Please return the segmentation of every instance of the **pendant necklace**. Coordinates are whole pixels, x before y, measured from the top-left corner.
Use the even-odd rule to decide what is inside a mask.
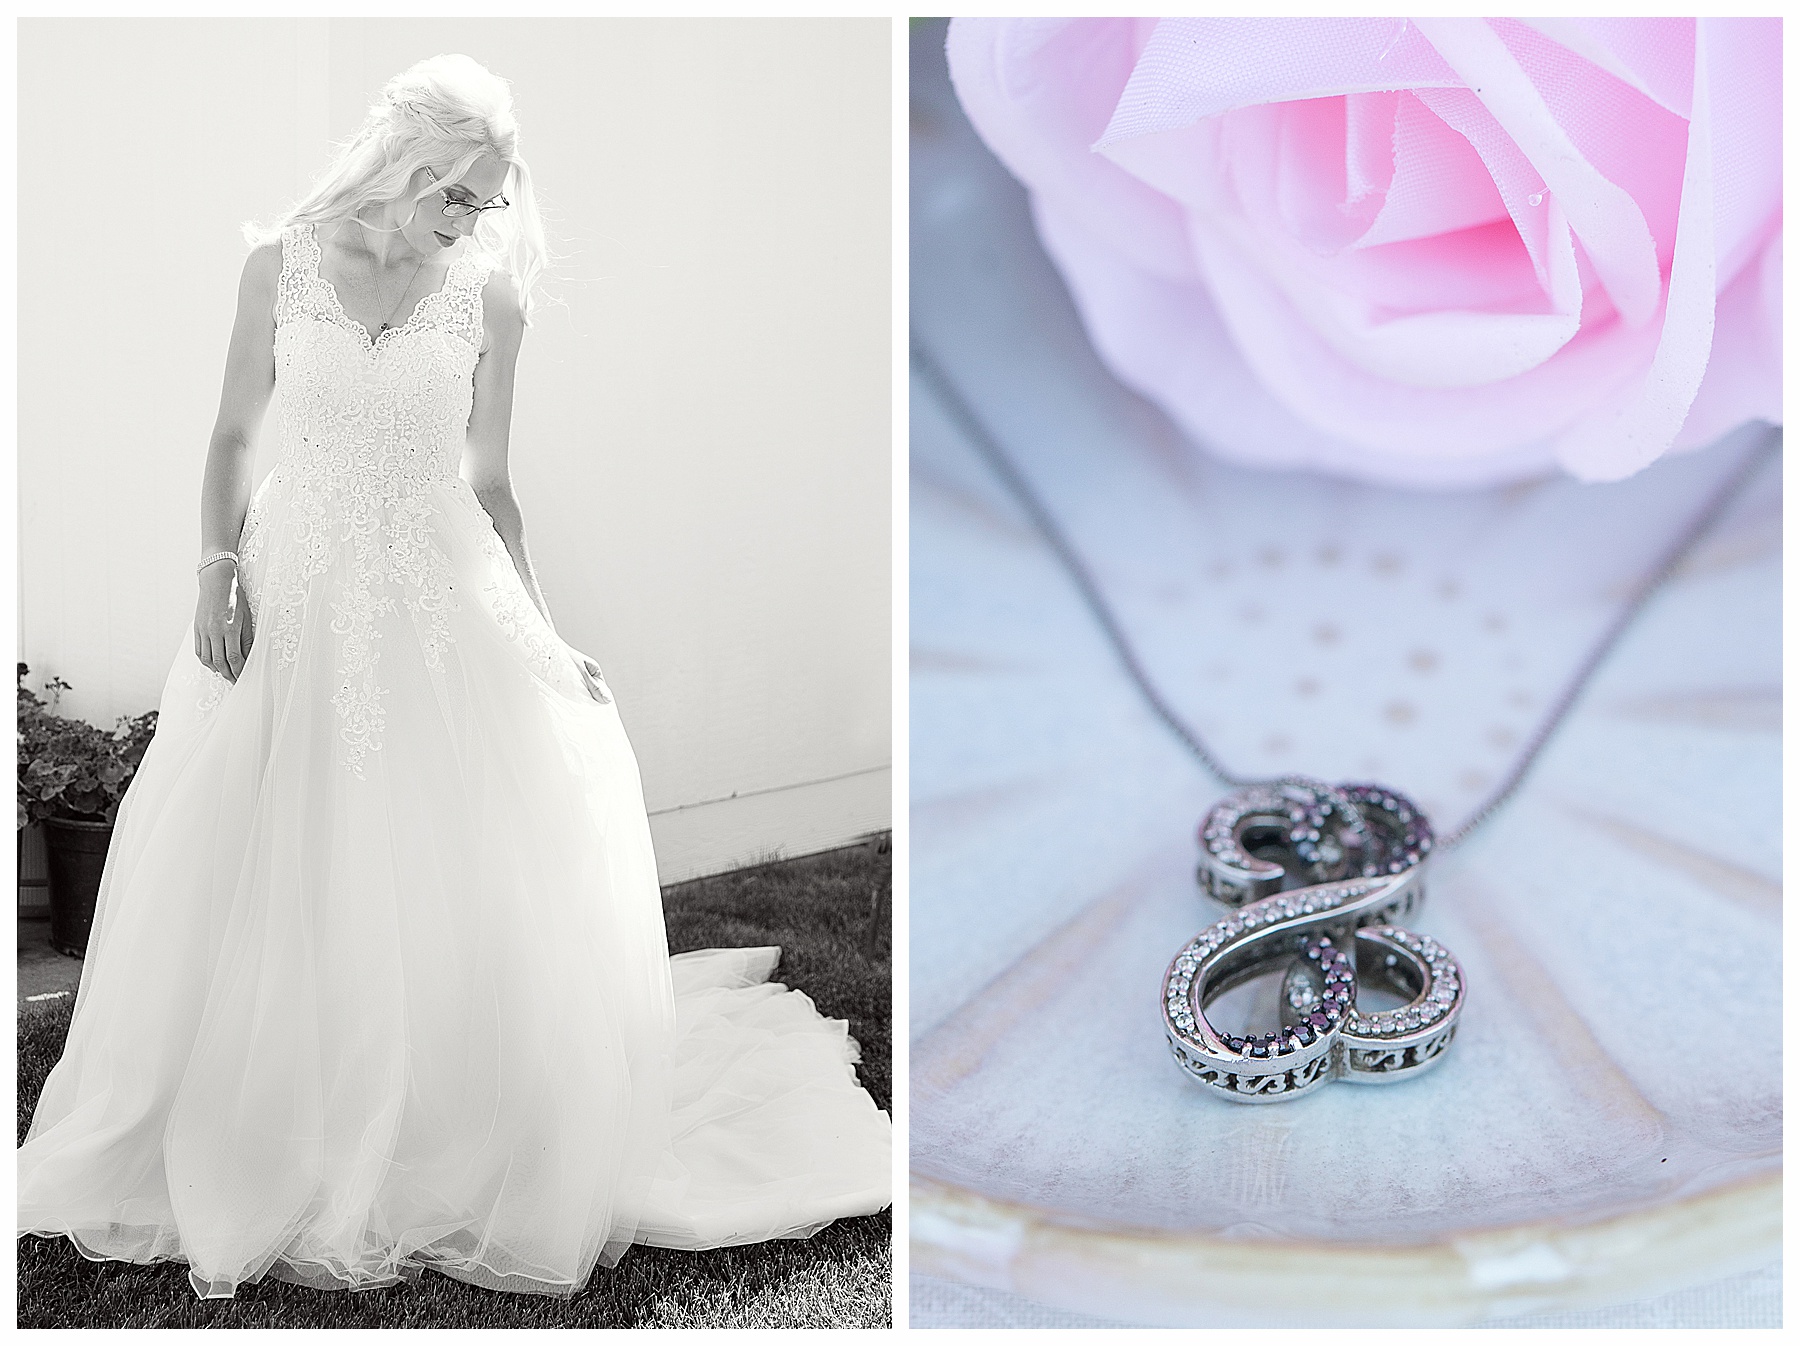
[[[380,323],[377,336],[389,331],[391,322],[415,282],[425,259],[421,257],[400,293],[399,297],[388,311],[384,320]],[[373,271],[374,262],[371,254],[371,274]]]
[[[373,339],[377,338],[390,330],[392,320],[415,282],[426,257],[422,254],[395,302],[387,312],[383,321],[381,321]],[[374,280],[374,273],[379,264],[372,251],[369,251],[369,289],[378,298],[380,289]],[[359,218],[355,223],[364,224]]]
[[[1232,773],[1159,691],[1089,568],[1016,464],[929,356],[914,344],[910,365],[1022,509],[1057,559],[1134,686],[1157,718],[1229,792],[1198,826],[1200,889],[1236,912],[1201,931],[1174,955],[1162,980],[1161,1023],[1175,1062],[1193,1079],[1233,1102],[1274,1102],[1295,1098],[1335,1080],[1376,1085],[1409,1079],[1436,1064],[1453,1041],[1466,996],[1462,970],[1447,948],[1402,926],[1422,906],[1428,858],[1463,843],[1509,800],[1617,642],[1647,603],[1779,448],[1781,433],[1773,428],[1709,496],[1640,581],[1574,671],[1503,779],[1460,826],[1439,838],[1421,809],[1398,790],[1372,783],[1332,784],[1298,775],[1259,780]],[[1222,1034],[1207,1020],[1206,1009],[1219,995],[1283,967],[1280,1031],[1255,1035]],[[1396,1008],[1367,1012],[1356,1009],[1358,986],[1386,991],[1403,1001]]]

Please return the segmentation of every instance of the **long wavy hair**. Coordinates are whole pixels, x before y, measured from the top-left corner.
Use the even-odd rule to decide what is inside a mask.
[[[409,199],[415,206],[436,194],[441,184],[456,181],[485,153],[507,165],[503,191],[511,203],[509,210],[481,212],[472,235],[473,243],[501,263],[516,282],[522,313],[529,322],[535,288],[550,259],[528,165],[518,154],[518,134],[510,85],[470,57],[451,53],[421,61],[388,82],[357,133],[341,145],[308,194],[271,226],[247,223],[244,232],[254,245],[274,241],[283,229],[296,224],[337,225],[369,207]],[[411,183],[420,168],[429,168],[438,176],[420,189]]]

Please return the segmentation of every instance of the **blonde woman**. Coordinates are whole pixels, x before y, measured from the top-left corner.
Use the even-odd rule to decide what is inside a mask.
[[[514,369],[546,249],[506,85],[469,58],[446,55],[398,75],[308,198],[263,236],[247,259],[203,487],[195,626],[166,685],[156,737],[119,812],[71,1031],[19,1154],[20,1231],[68,1236],[90,1258],[184,1260],[197,1293],[222,1297],[266,1274],[321,1287],[370,1288],[433,1270],[494,1289],[569,1295],[634,1241],[693,1248],[797,1235],[888,1204],[889,1122],[854,1081],[855,1042],[800,995],[768,982],[778,950],[714,950],[670,960],[636,764],[597,664],[559,639],[533,573],[507,468]],[[272,395],[279,405],[280,461],[252,497],[251,453]]]

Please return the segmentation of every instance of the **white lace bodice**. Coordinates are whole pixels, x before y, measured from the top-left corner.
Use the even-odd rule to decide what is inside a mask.
[[[275,294],[275,388],[281,402],[281,471],[287,475],[304,473],[363,502],[390,500],[425,482],[454,477],[463,456],[463,439],[473,401],[473,373],[481,352],[481,290],[494,266],[478,254],[454,259],[440,289],[421,300],[406,321],[370,340],[365,327],[347,314],[330,284],[319,272],[319,241],[311,225],[296,225],[281,237],[281,283]]]
[[[318,621],[307,621],[309,605],[328,607],[338,678],[332,701],[340,717],[348,767],[359,774],[368,753],[379,750],[385,714],[375,651],[383,617],[410,613],[429,669],[439,669],[459,599],[452,566],[433,536],[447,507],[470,513],[478,542],[494,565],[484,604],[546,677],[557,673],[554,636],[518,583],[509,559],[460,472],[483,328],[482,291],[494,264],[479,254],[452,261],[442,287],[420,301],[407,321],[373,339],[345,312],[334,289],[319,273],[320,250],[312,226],[301,224],[282,233],[283,262],[276,299],[274,351],[279,419],[279,458],[248,510],[239,549],[259,644],[282,666],[293,665]],[[221,697],[226,685],[220,678],[211,695]]]
[[[480,352],[483,322],[481,292],[493,265],[479,254],[460,257],[451,264],[441,289],[420,300],[408,320],[371,340],[363,326],[345,312],[333,286],[319,274],[321,252],[312,226],[296,226],[283,234],[283,262],[275,308],[275,364],[281,406],[280,431],[283,463],[320,468],[352,490],[403,489],[411,479],[456,475],[472,402],[472,374]]]

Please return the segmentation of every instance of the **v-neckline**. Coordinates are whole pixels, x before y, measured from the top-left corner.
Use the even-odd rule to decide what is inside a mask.
[[[441,285],[417,299],[405,321],[395,326],[384,327],[379,333],[373,333],[360,321],[349,315],[333,282],[322,275],[322,245],[319,241],[317,223],[309,224],[313,253],[313,277],[325,288],[335,320],[360,339],[366,351],[371,353],[380,347],[383,341],[411,327],[429,301],[444,293],[452,270],[461,258],[454,259],[448,264]]]

